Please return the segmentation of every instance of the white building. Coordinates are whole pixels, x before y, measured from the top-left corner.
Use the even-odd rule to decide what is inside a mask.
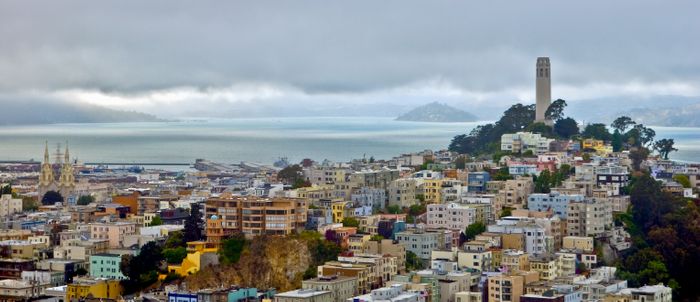
[[[363,295],[347,299],[347,302],[354,302],[358,301],[363,302],[376,302],[380,301],[393,302],[426,302],[425,297],[422,293],[415,291],[406,291],[403,284],[395,284],[389,287],[385,287],[372,290],[370,294]]]
[[[553,139],[546,138],[537,133],[525,132],[516,132],[518,133],[503,134],[501,138],[501,151],[509,151],[513,153],[522,153],[529,150],[534,154],[543,154],[549,152],[549,146]]]

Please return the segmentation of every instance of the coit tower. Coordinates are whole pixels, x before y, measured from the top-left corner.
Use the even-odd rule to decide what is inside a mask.
[[[542,122],[546,124],[545,113],[551,103],[551,89],[550,66],[550,61],[548,57],[538,57],[536,65],[536,113],[535,122]]]

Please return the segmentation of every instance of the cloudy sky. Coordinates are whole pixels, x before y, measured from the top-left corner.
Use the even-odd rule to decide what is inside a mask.
[[[534,67],[536,56],[550,56],[553,64],[553,96],[573,101],[595,98],[613,98],[619,96],[647,98],[657,95],[700,96],[700,1],[416,1],[373,1],[110,1],[0,1],[0,96],[17,98],[29,97],[88,102],[120,109],[133,109],[168,116],[204,115],[217,112],[222,106],[248,108],[255,104],[296,103],[316,106],[348,104],[388,104],[411,105],[437,99],[475,112],[482,106],[507,105],[515,101],[532,102],[534,97]]]

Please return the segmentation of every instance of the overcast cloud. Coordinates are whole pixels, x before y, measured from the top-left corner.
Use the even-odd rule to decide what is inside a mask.
[[[534,65],[536,56],[550,56],[553,64],[553,96],[570,100],[626,95],[646,97],[657,95],[700,96],[700,1],[396,1],[109,1],[0,1],[0,94],[41,96],[89,102],[116,108],[134,109],[171,116],[187,115],[191,108],[247,102],[278,101],[357,103],[385,102],[394,103],[440,100],[460,105],[509,104],[516,100],[531,102],[534,97]]]

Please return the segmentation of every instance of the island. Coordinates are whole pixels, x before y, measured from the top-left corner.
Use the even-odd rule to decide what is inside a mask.
[[[477,121],[477,117],[470,113],[453,107],[443,103],[433,102],[428,104],[415,108],[410,111],[399,116],[395,120],[400,121],[431,122],[450,123],[457,122],[472,122]]]

